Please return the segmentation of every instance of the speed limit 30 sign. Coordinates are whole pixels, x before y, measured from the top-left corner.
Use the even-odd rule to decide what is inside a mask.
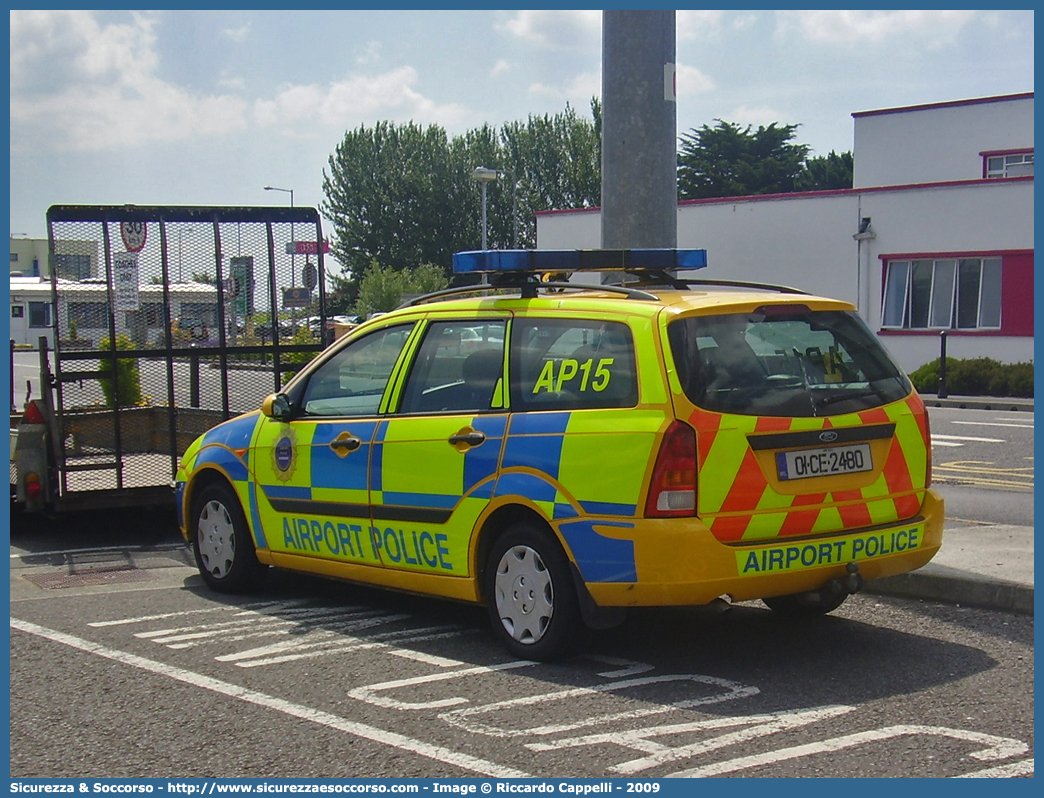
[[[144,248],[147,236],[147,230],[145,221],[125,221],[120,223],[120,231],[123,242],[128,252],[138,252]]]

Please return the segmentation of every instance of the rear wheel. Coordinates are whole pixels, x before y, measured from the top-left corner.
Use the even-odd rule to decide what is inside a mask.
[[[265,569],[257,559],[253,542],[238,498],[229,486],[222,484],[213,484],[204,488],[193,504],[192,522],[194,555],[200,574],[209,587],[220,592],[243,592],[256,586]]]
[[[772,611],[784,617],[797,618],[810,618],[822,616],[840,607],[848,597],[847,593],[823,590],[806,593],[792,594],[761,599]]]
[[[511,653],[522,658],[544,661],[559,657],[566,653],[579,628],[579,609],[565,554],[551,534],[530,524],[520,524],[510,528],[494,543],[487,563],[485,593],[494,634]]]

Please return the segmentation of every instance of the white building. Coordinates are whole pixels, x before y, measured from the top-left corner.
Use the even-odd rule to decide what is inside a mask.
[[[684,201],[678,204],[678,247],[707,249],[709,267],[689,276],[773,282],[851,301],[908,371],[939,356],[941,330],[948,330],[947,355],[962,358],[988,356],[1008,363],[1033,360],[1033,93],[855,113],[854,188],[845,190]],[[600,211],[590,209],[545,212],[537,215],[537,247],[545,249],[596,248],[600,246]]]
[[[108,295],[104,281],[72,281],[59,278],[57,282],[57,319],[64,341],[74,341],[94,347],[110,334],[108,323],[109,312]],[[49,348],[54,348],[54,311],[50,281],[44,278],[12,276],[10,280],[10,339],[17,344],[37,345],[40,337],[46,337]],[[166,332],[163,305],[163,286],[158,284],[139,285],[139,310],[116,312],[115,317],[116,335],[127,335],[141,347],[164,346]],[[182,321],[191,319],[203,339],[217,336],[217,289],[212,285],[191,282],[174,284],[169,290],[172,319]]]
[[[76,341],[94,346],[109,336],[108,317],[108,298],[104,275],[105,268],[98,240],[59,239],[55,241],[55,254],[49,258],[49,240],[11,236],[10,241],[10,337],[16,344],[38,345],[39,337],[46,337],[49,347],[54,348],[55,309],[52,302],[49,265],[53,263],[57,272],[58,326],[64,341]],[[117,335],[127,335],[142,347],[163,346],[164,340],[163,285],[143,282],[138,288],[140,310],[117,312],[115,320]],[[191,323],[201,338],[217,337],[217,289],[213,285],[189,281],[172,283],[169,292],[172,320]]]

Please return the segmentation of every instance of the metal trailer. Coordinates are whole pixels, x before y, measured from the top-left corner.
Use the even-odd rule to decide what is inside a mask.
[[[159,505],[172,501],[171,484],[181,455],[194,438],[223,419],[258,408],[265,395],[279,390],[288,378],[333,340],[333,330],[326,327],[325,245],[318,213],[314,208],[260,207],[51,206],[48,213],[51,302],[49,336],[39,338],[39,396],[27,398],[23,414],[16,416],[16,386],[12,383],[12,502],[28,511],[54,512],[122,506]]]

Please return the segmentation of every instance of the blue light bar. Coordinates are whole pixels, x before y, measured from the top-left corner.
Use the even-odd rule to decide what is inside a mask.
[[[665,249],[602,250],[480,250],[455,253],[453,257],[453,272],[459,274],[497,274],[512,273],[520,275],[554,272],[601,271],[633,271],[692,270],[707,267],[707,254],[705,249]]]

